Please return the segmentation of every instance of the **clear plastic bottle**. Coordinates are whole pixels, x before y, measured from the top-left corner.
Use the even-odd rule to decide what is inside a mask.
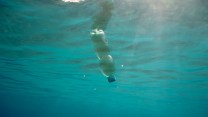
[[[110,54],[110,50],[109,48],[107,39],[105,38],[105,34],[103,30],[95,29],[93,30],[92,30],[91,34],[91,38],[95,48],[98,59],[99,59],[101,71],[102,72],[104,76],[106,76],[109,82],[111,82],[115,81],[115,75],[114,77],[115,69],[113,59],[111,55]]]

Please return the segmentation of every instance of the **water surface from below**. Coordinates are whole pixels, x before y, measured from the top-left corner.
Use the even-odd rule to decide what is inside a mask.
[[[114,5],[113,14],[106,29],[106,36],[111,49],[111,53],[115,61],[117,82],[109,84],[104,76],[100,73],[99,66],[90,36],[91,27],[93,23],[94,17],[100,11],[99,1],[93,0],[86,0],[80,4],[71,4],[56,0],[51,1],[47,0],[6,0],[0,0],[0,116],[5,117],[11,117],[20,116],[24,117],[51,116],[67,117],[71,116],[76,117],[84,117],[89,116],[94,117],[121,116],[136,117],[140,116],[145,117],[173,116],[194,117],[198,116],[203,117],[207,117],[208,103],[208,45],[208,17],[207,2],[204,0],[176,0],[172,1],[162,0],[114,0]]]

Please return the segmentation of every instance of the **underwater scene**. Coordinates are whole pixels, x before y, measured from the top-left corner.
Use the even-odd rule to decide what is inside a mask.
[[[0,0],[0,117],[208,117],[208,0]]]

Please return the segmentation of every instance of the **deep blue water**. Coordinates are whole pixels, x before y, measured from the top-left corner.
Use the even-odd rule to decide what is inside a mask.
[[[114,0],[114,5],[113,14],[109,21],[106,30],[106,36],[108,40],[115,63],[117,81],[113,83],[108,83],[105,77],[100,73],[99,62],[96,56],[92,42],[90,38],[90,32],[94,17],[100,12],[99,0],[87,0],[79,4],[75,4],[65,3],[60,0],[0,0],[0,117],[168,117],[208,117],[208,8],[208,2],[205,0]]]

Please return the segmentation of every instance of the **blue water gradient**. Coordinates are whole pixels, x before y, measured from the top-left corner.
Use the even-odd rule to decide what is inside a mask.
[[[87,0],[79,4],[64,3],[62,0],[0,0],[0,117],[168,117],[208,117],[208,45],[208,1],[202,0],[114,0],[114,5],[113,14],[106,28],[106,36],[115,62],[117,82],[109,83],[100,71],[99,65],[90,36],[91,27],[95,17],[101,9],[99,5],[100,0]]]

